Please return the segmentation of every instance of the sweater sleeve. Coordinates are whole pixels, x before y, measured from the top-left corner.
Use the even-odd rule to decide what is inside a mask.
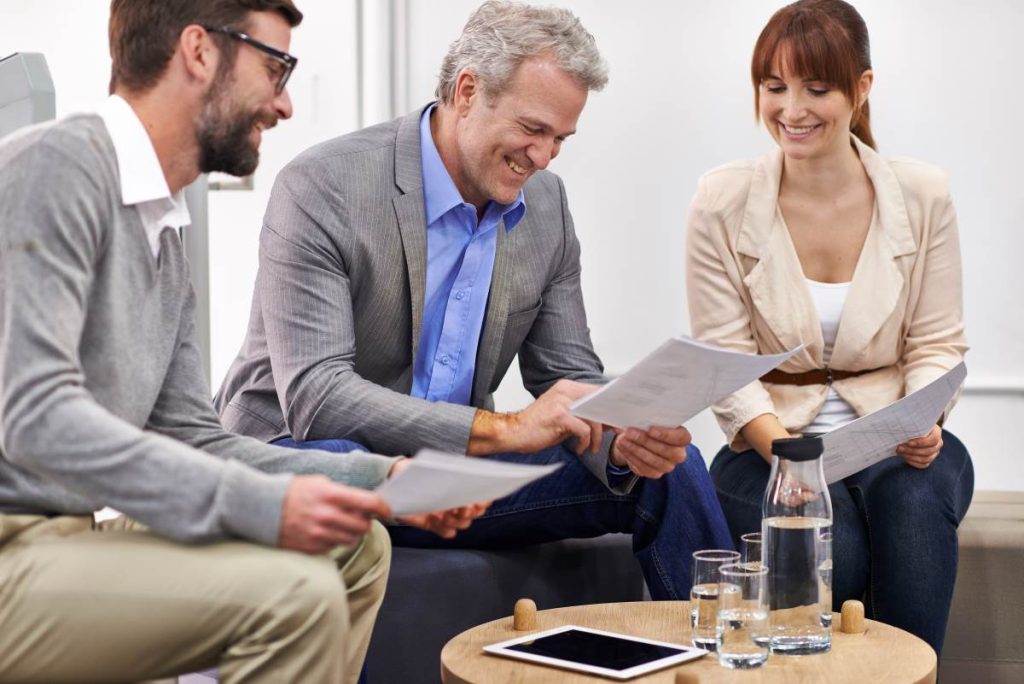
[[[287,475],[264,474],[235,461],[215,458],[177,440],[142,429],[106,409],[87,388],[78,349],[89,315],[87,304],[98,264],[103,263],[116,197],[96,179],[107,162],[98,149],[71,145],[66,138],[51,131],[0,166],[0,225],[4,239],[0,249],[0,438],[4,457],[11,465],[48,481],[76,499],[114,507],[161,534],[175,539],[197,541],[239,536],[268,544],[276,542],[279,509],[289,480]]]
[[[201,357],[195,340],[194,295],[190,290],[181,315],[181,333],[176,351],[159,396],[148,422],[149,428],[223,459],[233,459],[269,473],[322,474],[342,484],[372,489],[384,481],[396,458],[358,451],[345,454],[338,454],[315,450],[292,449],[270,445],[259,440],[229,433],[222,426],[209,398],[210,392],[202,367]]]

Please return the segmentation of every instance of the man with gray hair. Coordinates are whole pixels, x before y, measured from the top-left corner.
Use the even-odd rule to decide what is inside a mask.
[[[671,600],[688,596],[690,553],[696,549],[731,545],[725,522],[702,460],[683,426],[614,431],[571,415],[569,405],[605,381],[589,335],[580,286],[580,251],[561,180],[545,170],[575,129],[589,93],[604,87],[608,72],[592,37],[570,11],[490,0],[473,14],[443,61],[436,102],[399,119],[320,144],[302,154],[279,174],[264,220],[258,273],[248,335],[215,401],[226,427],[276,443],[349,451],[364,444],[378,453],[407,454],[425,446],[510,461],[564,464],[556,473],[497,503],[457,541],[434,540],[406,526],[391,527],[392,541],[400,545],[498,548],[617,531],[630,532],[652,596]],[[516,413],[494,413],[492,395],[517,353],[525,386],[537,399]]]

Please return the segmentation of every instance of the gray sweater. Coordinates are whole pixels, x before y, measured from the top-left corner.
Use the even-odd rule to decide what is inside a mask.
[[[86,114],[21,132],[0,143],[0,513],[85,514],[109,505],[169,537],[192,542],[238,537],[266,544],[276,543],[284,495],[292,473],[322,473],[337,481],[371,488],[385,478],[393,460],[370,454],[344,455],[283,449],[225,432],[213,408],[194,337],[194,297],[181,244],[175,230],[163,231],[159,259],[153,258],[137,209],[121,204],[116,152],[100,117]]]

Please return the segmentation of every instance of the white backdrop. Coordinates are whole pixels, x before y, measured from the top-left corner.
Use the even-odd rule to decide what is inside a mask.
[[[562,0],[582,17],[612,67],[607,90],[592,96],[575,135],[551,168],[565,179],[584,253],[584,289],[595,342],[610,372],[620,372],[668,336],[688,331],[682,266],[685,211],[699,175],[714,165],[768,151],[773,142],[754,120],[748,61],[759,29],[781,3],[767,0],[692,1]],[[1024,92],[1019,85],[1024,56],[1024,4],[1013,0],[860,0],[856,3],[871,30],[876,77],[872,100],[874,130],[882,154],[917,157],[939,165],[950,174],[961,226],[971,373],[966,393],[948,425],[965,440],[975,459],[979,488],[1024,490],[1024,461],[1004,434],[1024,420],[1024,291],[1015,269],[1024,250],[1022,173]],[[212,377],[217,386],[244,336],[256,262],[258,230],[272,179],[288,159],[315,142],[416,106],[430,99],[441,57],[477,0],[297,0],[307,19],[294,35],[292,47],[301,62],[289,86],[297,114],[266,136],[253,192],[210,194]],[[106,43],[107,0],[0,0],[0,56],[17,50],[45,53],[57,88],[58,115],[95,107],[105,96],[110,67]],[[723,439],[712,419],[704,414],[690,424],[696,442],[712,454]],[[499,391],[498,404],[512,410],[529,399],[512,376]]]

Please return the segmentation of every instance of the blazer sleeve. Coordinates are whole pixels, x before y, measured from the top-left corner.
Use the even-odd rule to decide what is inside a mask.
[[[376,265],[347,263],[336,244],[353,231],[351,214],[332,211],[339,199],[331,197],[316,164],[290,165],[280,174],[271,196],[260,240],[259,268],[256,287],[260,299],[272,372],[288,430],[299,441],[345,437],[362,442],[375,451],[388,454],[410,454],[424,446],[465,453],[476,408],[441,402],[430,402],[385,388],[360,376],[355,370],[356,346],[352,293],[352,270]],[[327,231],[316,216],[339,222]],[[309,206],[308,202],[319,202],[323,206]]]
[[[699,339],[742,352],[754,354],[760,352],[752,330],[749,303],[744,293],[743,274],[730,238],[730,223],[741,220],[744,206],[722,200],[723,194],[719,190],[725,172],[703,176],[689,208],[686,247],[686,287],[692,334]],[[737,445],[740,430],[753,419],[764,414],[775,414],[775,409],[771,397],[759,381],[754,381],[712,407],[730,446]]]
[[[933,198],[931,202],[908,208],[913,213],[920,212],[923,227],[918,258],[910,276],[920,296],[912,303],[905,325],[903,359],[905,393],[909,394],[928,384],[959,363],[968,349],[963,318],[961,260],[956,215],[944,175],[939,179],[930,179],[932,192],[923,192],[918,195]],[[955,397],[942,416],[947,417],[955,402]]]

